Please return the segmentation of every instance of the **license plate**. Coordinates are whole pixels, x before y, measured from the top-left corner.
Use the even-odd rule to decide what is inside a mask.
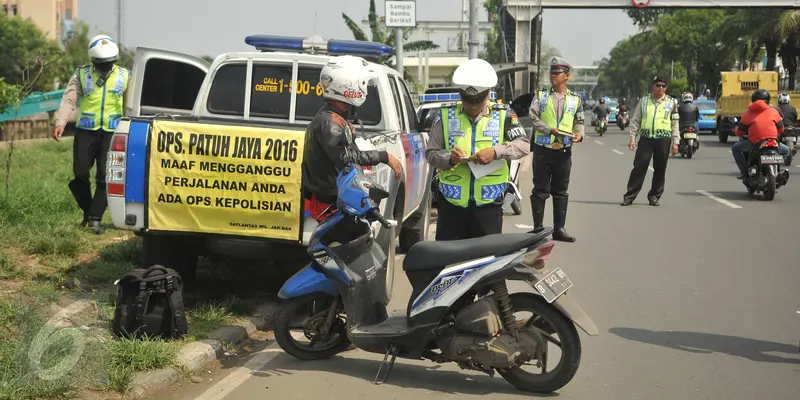
[[[548,303],[552,303],[554,301],[561,295],[573,286],[572,282],[566,274],[560,268],[556,268],[541,280],[534,285],[536,289],[545,299]]]
[[[783,156],[779,155],[762,155],[761,154],[760,159],[761,164],[783,164],[784,162]]]
[[[684,136],[685,139],[695,139],[697,138],[697,134],[693,133],[685,133]]]

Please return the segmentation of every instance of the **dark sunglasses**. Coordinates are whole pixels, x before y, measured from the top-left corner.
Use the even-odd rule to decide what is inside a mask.
[[[661,83],[654,85],[659,88],[666,88],[667,86],[666,84]]]

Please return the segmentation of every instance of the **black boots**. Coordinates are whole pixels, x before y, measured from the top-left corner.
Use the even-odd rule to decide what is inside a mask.
[[[553,239],[557,241],[570,242],[575,242],[576,238],[569,235],[565,229],[566,216],[567,212],[568,198],[553,198],[553,202],[554,212],[553,216],[554,224]]]
[[[552,236],[554,240],[568,242],[574,242],[577,240],[565,231],[565,227],[568,198],[553,198],[553,204],[554,210],[553,214],[554,228]],[[545,207],[546,202],[538,197],[532,195],[530,198],[534,225],[533,233],[541,232],[544,228],[543,223]]]
[[[543,200],[538,197],[532,195],[530,198],[533,217],[534,227],[533,232],[536,233],[540,232],[544,229],[543,224],[545,205],[545,200]]]

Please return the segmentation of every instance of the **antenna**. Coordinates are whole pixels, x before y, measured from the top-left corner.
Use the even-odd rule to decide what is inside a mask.
[[[316,35],[316,31],[317,15],[319,13],[315,12],[314,20],[313,31],[313,35],[311,36],[315,36]]]

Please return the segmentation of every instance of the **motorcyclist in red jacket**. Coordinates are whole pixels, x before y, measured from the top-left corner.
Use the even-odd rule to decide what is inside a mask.
[[[784,126],[781,115],[773,108],[769,104],[771,96],[768,91],[759,88],[751,96],[751,104],[745,112],[735,130],[735,134],[740,137],[744,135],[748,135],[748,140],[742,140],[732,146],[731,151],[741,175],[737,178],[742,179],[746,174],[748,163],[747,154],[754,149],[754,145],[765,139],[774,139],[778,141],[779,134],[783,132]],[[786,157],[790,155],[790,151],[788,147],[778,142],[780,154]]]

